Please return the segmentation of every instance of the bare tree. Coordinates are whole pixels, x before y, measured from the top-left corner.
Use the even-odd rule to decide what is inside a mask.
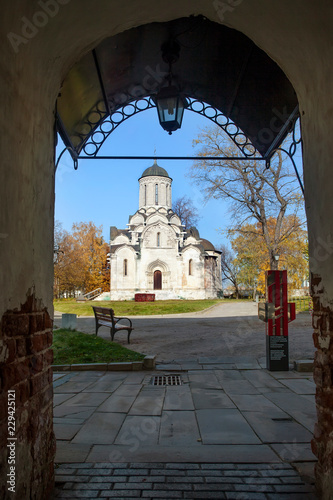
[[[183,223],[186,229],[196,226],[200,217],[198,211],[193,204],[191,200],[186,195],[177,199],[173,204],[173,211],[180,217],[182,225]]]
[[[268,252],[271,269],[277,269],[277,262],[275,256],[279,254],[279,248],[284,240],[295,230],[303,224],[298,216],[304,201],[294,172],[279,152],[267,170],[263,162],[255,160],[251,161],[230,160],[222,161],[210,161],[205,159],[206,156],[216,156],[233,157],[241,155],[238,148],[228,139],[218,126],[217,126],[212,128],[205,128],[193,143],[200,146],[200,150],[198,154],[202,159],[195,162],[191,168],[190,175],[199,186],[203,187],[207,198],[224,199],[230,201],[230,211],[234,221],[233,232],[244,233],[244,225],[255,221],[259,222],[259,229]],[[288,229],[285,232],[283,222],[286,215],[290,216],[289,221],[294,217],[293,223],[288,225]],[[273,231],[269,231],[268,222],[272,218],[277,220]]]
[[[239,289],[240,285],[239,280],[239,268],[235,262],[235,257],[226,245],[222,245],[218,248],[221,252],[221,262],[222,282],[230,282],[235,289],[236,298],[239,298],[240,294],[240,290]]]

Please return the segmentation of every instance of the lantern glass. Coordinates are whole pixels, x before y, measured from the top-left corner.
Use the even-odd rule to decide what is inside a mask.
[[[161,125],[163,129],[169,132],[169,134],[181,127],[184,110],[187,104],[186,100],[180,95],[178,89],[174,86],[162,88],[155,98],[155,102],[157,107],[159,119]]]

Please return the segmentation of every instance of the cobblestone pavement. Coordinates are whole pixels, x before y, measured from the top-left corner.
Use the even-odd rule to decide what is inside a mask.
[[[316,498],[313,486],[303,481],[295,470],[288,464],[269,464],[181,463],[124,463],[120,464],[104,463],[76,463],[60,465],[56,470],[56,489],[54,493],[54,499],[94,499],[99,498],[120,500],[125,499],[188,499],[281,500],[312,500]]]

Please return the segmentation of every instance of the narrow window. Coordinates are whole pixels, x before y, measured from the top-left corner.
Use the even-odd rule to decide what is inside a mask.
[[[192,259],[190,259],[189,262],[189,267],[188,274],[191,275],[192,275]]]
[[[158,232],[157,235],[157,247],[160,247],[160,232]]]
[[[166,183],[166,206],[168,203],[168,186]]]
[[[123,270],[124,276],[127,276],[128,270],[128,263],[127,259],[124,259],[124,267],[123,265],[124,269]]]
[[[158,203],[158,184],[155,184],[155,205],[159,204]]]
[[[147,205],[147,185],[144,185],[144,205]]]

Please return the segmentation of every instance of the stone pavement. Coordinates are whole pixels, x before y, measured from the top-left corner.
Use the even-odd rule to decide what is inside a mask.
[[[64,372],[55,374],[54,423],[57,440],[56,463],[61,464],[56,470],[57,484],[55,498],[181,498],[294,499],[315,498],[311,484],[315,458],[311,451],[310,442],[316,418],[314,395],[315,387],[311,373],[283,372],[268,372],[253,358],[203,357],[192,360],[176,360],[172,364],[160,365],[153,372]],[[152,385],[152,378],[160,375],[180,375],[181,385]]]

